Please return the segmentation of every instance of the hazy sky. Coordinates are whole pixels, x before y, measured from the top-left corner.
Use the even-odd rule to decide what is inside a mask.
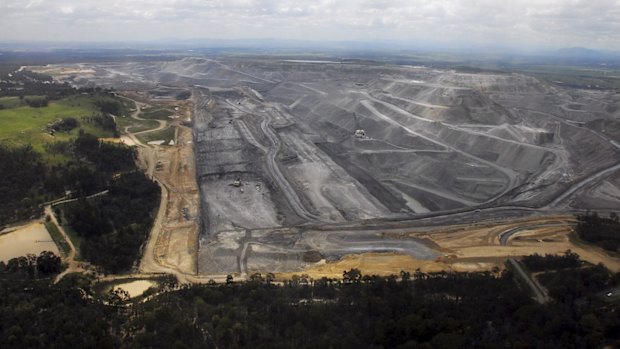
[[[447,0],[443,1],[399,0],[309,0],[287,1],[265,0],[36,0],[0,0],[0,41],[15,40],[92,41],[127,41],[169,38],[280,38],[284,39],[376,41],[388,39],[412,43],[421,42],[501,44],[511,46],[582,46],[620,50],[620,0]]]

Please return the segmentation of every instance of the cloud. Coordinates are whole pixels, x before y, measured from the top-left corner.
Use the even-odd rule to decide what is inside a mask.
[[[565,46],[580,45],[614,49],[620,48],[620,1],[614,0],[519,0],[506,1],[486,0],[313,0],[134,0],[130,1],[112,0],[1,0],[0,5],[0,41],[18,39],[128,41],[175,37],[184,38],[200,37],[217,38],[274,38],[324,40],[380,40],[497,43],[508,45],[550,45]]]

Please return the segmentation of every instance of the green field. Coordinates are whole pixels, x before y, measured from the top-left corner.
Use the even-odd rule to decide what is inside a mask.
[[[93,125],[81,121],[80,117],[92,115],[93,110],[80,106],[71,106],[61,103],[50,103],[49,106],[40,108],[22,107],[0,110],[0,142],[12,146],[23,146],[31,144],[34,149],[44,155],[45,159],[52,163],[56,163],[64,161],[63,157],[47,153],[43,144],[59,141],[65,141],[77,137],[80,128],[86,132],[94,135],[98,137],[111,137],[112,133],[98,128]],[[68,132],[56,132],[53,136],[48,133],[46,128],[49,123],[65,117],[75,117],[80,123],[79,127]]]
[[[135,103],[129,100],[122,98],[113,98],[115,97],[96,95],[98,96],[92,96],[88,94],[82,94],[78,95],[71,96],[60,101],[57,103],[70,107],[74,107],[88,109],[92,111],[98,111],[98,107],[94,104],[98,101],[116,102],[120,103],[120,111],[117,116],[124,116],[128,117],[131,113],[131,109],[135,108]]]
[[[66,156],[47,152],[44,145],[51,142],[66,141],[76,138],[81,129],[88,133],[100,138],[113,137],[113,132],[105,131],[91,123],[85,122],[81,117],[88,117],[99,113],[99,109],[96,104],[97,101],[118,102],[120,107],[120,114],[129,115],[130,109],[135,107],[132,101],[108,96],[81,94],[69,97],[60,101],[50,102],[48,106],[39,108],[34,108],[27,106],[17,97],[1,97],[0,102],[5,109],[0,109],[0,143],[12,146],[22,146],[30,144],[35,150],[43,155],[46,161],[51,164],[58,164],[67,160]],[[56,132],[52,136],[47,129],[47,125],[59,119],[72,117],[78,120],[80,126],[68,132]],[[25,99],[44,98],[40,96],[26,96]],[[157,127],[157,124],[153,125],[149,124],[149,128]],[[117,119],[126,119],[119,116]]]
[[[131,119],[129,120],[125,120],[129,122],[128,125],[132,125],[129,127],[129,131],[135,133],[153,129],[158,127],[159,123],[155,120],[148,120],[140,121],[135,119]]]
[[[130,132],[140,132],[156,128],[159,126],[159,121],[152,119],[140,120],[129,117],[117,117],[116,120],[119,130],[123,130],[127,127]]]
[[[164,140],[166,145],[172,140],[174,140],[175,136],[175,128],[168,127],[159,131],[152,132],[137,136],[140,141],[144,143],[149,143],[147,142],[155,141]]]
[[[142,109],[142,111],[140,115],[140,117],[145,119],[166,120],[170,120],[169,116],[173,116],[174,112],[168,109],[164,108],[150,108],[146,109]]]
[[[47,97],[45,96],[28,95],[27,97],[26,95],[22,101],[19,97],[0,97],[0,109],[6,109],[17,108],[21,106],[27,106],[27,105],[26,101],[39,100],[45,99]]]
[[[3,109],[16,108],[20,106],[21,102],[18,97],[0,97],[0,106],[2,106],[0,109]]]

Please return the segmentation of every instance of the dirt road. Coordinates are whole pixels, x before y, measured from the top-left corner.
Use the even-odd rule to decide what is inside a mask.
[[[58,282],[65,276],[70,273],[83,272],[87,270],[82,267],[83,263],[75,260],[76,256],[76,249],[72,241],[67,234],[62,226],[58,222],[51,205],[47,205],[44,209],[44,215],[50,217],[51,223],[55,224],[61,234],[67,243],[70,249],[68,255],[64,259],[65,263],[67,263],[67,268],[61,273],[56,276],[54,283]]]
[[[124,135],[130,138],[138,148],[143,167],[148,176],[157,182],[161,189],[161,202],[148,239],[143,248],[142,255],[138,268],[141,273],[167,273],[176,275],[181,283],[186,283],[195,270],[195,260],[197,251],[198,229],[198,192],[195,176],[193,153],[191,138],[191,129],[180,125],[180,118],[168,121],[158,120],[159,126],[153,129],[137,132],[131,132],[126,126]],[[173,125],[176,129],[174,146],[143,144],[136,135],[156,132]],[[127,97],[123,97],[135,102],[137,109],[130,116],[137,120],[145,120],[139,116],[142,109],[149,105]],[[189,119],[191,113],[191,104],[181,103],[181,113],[186,113]]]
[[[276,162],[276,157],[280,150],[281,146],[280,140],[273,130],[271,125],[272,121],[270,113],[267,112],[259,114],[263,119],[260,125],[262,131],[268,138],[272,145],[265,149],[264,145],[258,147],[267,152],[266,156],[267,160],[267,168],[270,175],[276,182],[284,194],[291,207],[298,216],[309,222],[321,222],[321,218],[310,212],[305,208],[296,192],[284,175],[282,173]],[[256,114],[256,113],[238,106],[233,103],[227,102],[232,107],[242,112],[250,114]],[[247,137],[249,142],[253,144],[255,142],[259,144],[251,134],[246,134],[242,124],[242,133]],[[261,103],[261,101],[255,100],[256,103]],[[250,95],[248,98],[252,98]]]
[[[521,280],[523,280],[530,289],[534,295],[534,297],[539,304],[547,303],[550,299],[548,295],[548,291],[533,277],[525,271],[520,262],[510,256],[507,261],[510,265],[517,273]],[[499,235],[501,245],[507,245],[510,238],[517,234],[524,229],[538,228],[537,227],[555,226],[554,223],[538,226],[520,227],[510,229],[504,232]]]

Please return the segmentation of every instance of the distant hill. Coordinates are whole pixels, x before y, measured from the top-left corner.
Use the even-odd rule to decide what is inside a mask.
[[[549,56],[563,60],[577,62],[577,61],[586,62],[620,62],[620,52],[603,50],[597,50],[581,47],[571,47],[569,48],[563,48],[550,52]]]
[[[598,58],[604,58],[609,56],[609,54],[604,53],[600,51],[582,47],[571,47],[569,48],[565,48],[559,49],[553,52],[553,55],[568,58],[591,58],[589,59]]]

